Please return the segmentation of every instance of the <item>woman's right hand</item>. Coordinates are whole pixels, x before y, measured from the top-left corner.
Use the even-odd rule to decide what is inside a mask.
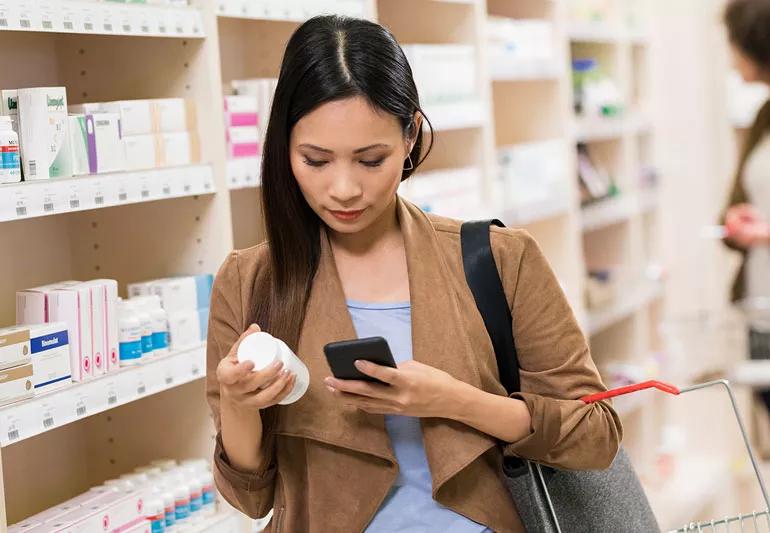
[[[296,375],[284,369],[282,361],[277,361],[261,371],[254,371],[254,365],[252,361],[239,362],[237,358],[237,350],[242,340],[249,335],[260,331],[260,327],[253,323],[241,336],[231,349],[227,356],[221,360],[217,368],[217,378],[219,382],[222,399],[234,407],[245,410],[256,411],[270,407],[277,404],[285,398],[292,390],[296,381]]]
[[[741,247],[747,249],[757,245],[767,244],[770,243],[770,225],[763,215],[753,206],[749,204],[738,204],[728,208],[725,218],[725,224],[727,232],[727,238]]]

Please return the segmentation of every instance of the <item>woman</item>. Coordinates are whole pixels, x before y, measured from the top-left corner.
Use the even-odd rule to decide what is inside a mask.
[[[770,101],[764,104],[758,113],[743,146],[732,191],[724,217],[727,233],[725,244],[742,254],[743,260],[733,286],[732,296],[734,301],[770,297],[770,213],[770,135]],[[735,67],[746,82],[759,82],[770,86],[770,0],[732,0],[725,10],[725,21],[732,50]],[[751,358],[756,359],[770,359],[770,337],[767,333],[751,330],[749,334]],[[766,406],[770,411],[770,391],[762,391],[761,396]]]
[[[398,183],[410,176],[423,159],[422,114],[412,72],[399,45],[386,29],[367,21],[337,17],[317,17],[303,24],[288,42],[273,103],[263,154],[263,203],[269,242],[231,254],[217,275],[212,298],[208,350],[207,392],[218,432],[214,472],[220,491],[230,503],[254,518],[274,509],[271,531],[391,532],[395,531],[516,532],[524,530],[500,475],[502,455],[514,455],[570,469],[605,469],[615,457],[621,435],[620,421],[609,404],[585,405],[577,398],[604,389],[581,333],[555,277],[534,241],[523,231],[493,229],[492,243],[512,312],[524,392],[507,397],[498,377],[493,349],[463,274],[458,222],[426,214],[397,196]],[[311,383],[306,395],[293,405],[275,407],[293,386],[294,377],[276,367],[253,373],[251,363],[238,363],[235,354],[239,340],[260,327],[287,342],[310,369]],[[387,386],[332,378],[322,350],[328,342],[376,335],[385,336],[399,365],[397,370],[358,362],[360,371],[388,382]]]

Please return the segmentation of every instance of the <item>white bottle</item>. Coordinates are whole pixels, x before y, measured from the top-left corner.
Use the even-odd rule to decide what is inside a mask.
[[[154,357],[153,340],[153,323],[150,314],[144,310],[142,306],[135,304],[130,300],[126,302],[133,310],[135,316],[139,321],[141,326],[142,344],[142,355],[143,359],[150,359]]]
[[[146,295],[129,299],[129,301],[139,306],[150,315],[152,323],[152,335],[153,353],[155,356],[168,354],[169,348],[169,334],[168,317],[167,312],[161,307],[161,298],[157,295]]]
[[[203,511],[202,509],[203,514],[207,515],[215,513],[216,501],[216,490],[213,475],[210,471],[206,470],[205,472],[200,472],[199,477],[202,487]]]
[[[118,305],[119,348],[120,366],[130,366],[142,363],[142,327],[132,308],[126,304],[124,300],[119,300]]]
[[[0,117],[0,183],[17,183],[21,181],[21,174],[19,144],[18,134],[13,130],[11,118],[4,115]]]
[[[254,371],[258,371],[267,367],[277,360],[281,360],[285,368],[296,375],[296,381],[293,389],[286,398],[278,404],[287,405],[298,401],[308,389],[310,378],[308,369],[283,341],[265,332],[257,332],[247,336],[240,344],[237,352],[238,362],[249,361],[254,362]]]
[[[181,468],[182,476],[190,488],[190,509],[191,515],[199,515],[203,507],[203,486],[199,475],[194,466],[186,466]]]
[[[145,519],[149,522],[151,533],[164,533],[166,529],[165,510],[162,500],[155,498],[150,500],[146,503],[145,512]]]

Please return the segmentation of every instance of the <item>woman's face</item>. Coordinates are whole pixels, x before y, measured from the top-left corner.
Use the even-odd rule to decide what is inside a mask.
[[[412,146],[412,141],[405,138],[397,118],[387,113],[377,111],[362,97],[354,97],[324,104],[299,120],[292,130],[290,141],[290,160],[293,173],[308,204],[333,231],[344,233],[357,233],[378,220],[393,204],[402,175],[404,162]]]

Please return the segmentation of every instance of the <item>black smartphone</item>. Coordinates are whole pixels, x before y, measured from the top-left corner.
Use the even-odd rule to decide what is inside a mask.
[[[334,376],[339,379],[350,379],[381,383],[381,381],[361,373],[354,365],[355,360],[366,360],[382,366],[397,367],[387,341],[381,337],[370,337],[366,338],[349,340],[330,343],[324,346],[324,352],[329,366]]]

